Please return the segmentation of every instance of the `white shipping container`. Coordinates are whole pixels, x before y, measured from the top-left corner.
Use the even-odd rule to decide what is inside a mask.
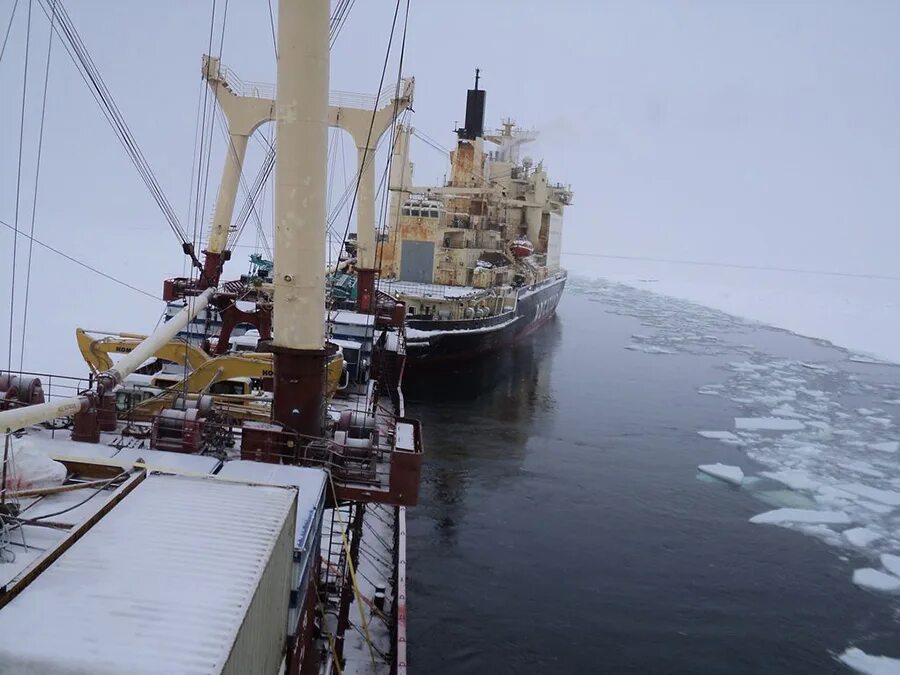
[[[255,485],[206,478],[151,474],[0,612],[0,674],[111,674],[273,674],[279,671],[283,657],[293,557],[297,489]]]

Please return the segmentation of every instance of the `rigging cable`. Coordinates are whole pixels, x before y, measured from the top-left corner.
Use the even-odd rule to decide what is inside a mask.
[[[15,291],[17,248],[19,229],[18,225],[21,185],[22,171],[22,162],[27,91],[28,70],[31,30],[31,23],[33,0],[29,0],[27,19],[21,110],[19,134],[17,175],[16,184],[15,206],[10,291],[10,306],[8,356],[8,365],[10,372],[12,368],[13,335],[15,304]]]
[[[204,87],[203,102],[203,117],[201,127],[200,149],[198,166],[196,203],[193,226],[192,251],[196,251],[198,240],[202,239],[202,223],[205,209],[209,175],[212,136],[214,131],[215,97],[219,83],[217,79],[215,86],[212,109],[210,116],[208,140],[206,135],[209,92],[209,86]],[[211,56],[216,20],[216,0],[212,0],[208,52]],[[228,0],[225,1],[218,55],[220,62],[223,48],[227,18]],[[185,342],[185,363],[187,363],[189,343],[192,335],[193,321],[189,321],[186,326],[187,338]],[[187,400],[188,373],[185,367],[182,391],[182,396]],[[205,309],[206,321],[204,325],[204,337],[208,330],[211,311]],[[186,303],[192,312],[195,296],[187,296]],[[205,273],[205,268],[198,264],[197,269],[202,277]],[[192,267],[189,277],[191,283],[194,279],[194,270]],[[200,173],[204,173],[202,191],[200,184]],[[204,146],[206,155],[204,171]]]
[[[391,147],[385,172],[387,179],[383,196],[383,211],[382,226],[379,231],[378,240],[376,244],[376,250],[378,257],[376,268],[380,270],[383,259],[384,243],[381,236],[386,235],[389,224],[388,219],[390,196],[390,172],[398,138],[397,112],[396,108],[399,97],[399,91],[402,80],[402,73],[407,33],[410,4],[410,0],[407,0],[406,4],[402,37],[398,65],[398,71],[395,95],[394,123],[391,130]],[[404,119],[400,123],[400,127],[405,121],[407,110],[404,115]],[[399,221],[400,208],[398,208],[398,219]]]
[[[402,73],[409,16],[410,0],[406,0],[403,30],[402,34],[394,99],[393,121],[391,129],[389,150],[381,185],[382,193],[381,222],[376,239],[375,268],[380,270],[383,262],[384,247],[389,217],[390,193],[390,172],[397,142],[399,137],[397,133],[398,126],[404,124],[409,112],[407,108],[404,112],[402,121],[397,119],[397,107],[399,103],[400,89],[402,82]],[[375,323],[373,320],[372,325],[372,339],[374,342]],[[375,289],[377,293],[381,281],[380,274]],[[375,303],[375,297],[371,300]],[[398,335],[398,339],[403,336]]]
[[[239,241],[247,221],[251,214],[254,218],[257,230],[257,238],[261,238],[267,255],[271,258],[271,250],[263,228],[262,221],[256,205],[274,166],[274,146],[268,145],[267,154],[257,174],[252,187],[248,187],[242,168],[239,173],[239,183],[245,194],[245,199],[239,212],[235,228],[228,234],[226,247],[230,248]],[[236,149],[227,128],[227,120],[223,121],[224,115],[217,109],[217,114],[216,120],[219,124],[233,157],[237,158]]]
[[[267,153],[252,185],[247,189],[245,182],[241,181],[245,189],[246,197],[235,221],[235,230],[228,235],[228,248],[232,248],[238,243],[251,214],[255,216],[258,235],[262,237],[266,252],[271,258],[271,250],[263,229],[256,205],[265,186],[274,168],[275,160],[274,148]]]
[[[352,8],[355,0],[341,0],[336,8],[332,18],[330,30],[330,48],[334,47],[338,37],[344,26]]]
[[[47,244],[36,238],[31,237],[23,231],[18,231],[18,236],[24,237],[32,241],[36,244],[84,268],[105,278],[139,293],[155,300],[160,300],[159,296],[155,295],[112,276],[73,257]],[[0,219],[0,224],[9,229],[14,231],[14,227]]]
[[[382,218],[376,242],[376,269],[381,270],[389,223],[390,188],[392,163],[400,136],[397,130],[402,129],[410,110],[404,111],[403,118],[398,121],[396,108],[399,98],[399,90],[401,85],[409,16],[410,0],[406,0],[403,30],[398,65],[397,79],[394,100],[393,123],[391,129],[391,142],[383,179],[382,210]],[[398,329],[398,350],[401,340],[405,340],[405,329],[402,324]],[[397,226],[402,205],[400,201],[402,193],[398,193]],[[372,321],[372,339],[374,343],[375,322]],[[376,293],[381,283],[380,274],[376,283]],[[396,384],[399,388],[399,379]]]
[[[11,29],[18,5],[19,0],[15,0],[5,34],[3,43],[0,49],[0,62],[5,52]]]
[[[278,57],[278,53],[276,32],[274,18],[274,14],[272,4],[272,0],[268,0],[268,7],[272,37],[273,41],[273,45],[275,57],[277,62]]]
[[[444,155],[449,155],[451,151],[443,146],[433,138],[418,129],[414,129],[411,133],[429,146]]]
[[[197,110],[195,124],[195,133],[194,144],[191,155],[192,161],[190,169],[190,180],[186,222],[192,222],[194,215],[195,197],[194,199],[195,179],[194,160],[199,161],[198,156],[198,145],[200,141],[201,133],[201,120],[204,113],[203,107],[204,101],[204,92],[208,88],[206,82],[201,82],[201,89],[198,96]],[[188,262],[185,259],[182,269],[182,276],[187,276],[188,272],[184,265]]]
[[[30,279],[32,267],[32,259],[34,243],[35,218],[38,195],[46,106],[53,36],[52,26],[55,20],[55,10],[56,0],[52,0],[51,13],[51,26],[48,37],[48,43],[45,67],[39,132],[38,139],[37,156],[31,215],[24,302],[21,337],[19,371],[22,372],[26,340],[27,320],[29,303]]]
[[[204,216],[206,200],[206,188],[208,181],[202,185],[204,174],[204,161],[206,161],[205,174],[208,178],[209,162],[208,158],[209,152],[209,144],[207,140],[207,133],[208,119],[210,115],[209,96],[209,88],[208,83],[203,89],[201,110],[202,116],[200,124],[199,149],[194,199],[193,230],[193,239],[195,245],[198,223]],[[207,52],[211,56],[215,29],[216,0],[213,0],[212,4]],[[211,142],[212,131],[211,127],[209,133]],[[193,280],[193,269],[189,277]]]
[[[66,50],[104,115],[163,214],[170,228],[183,245],[187,243],[187,237],[147,160],[136,141],[71,18],[61,0],[54,0],[58,20],[53,29],[62,40]],[[40,0],[43,11],[50,19],[51,13],[46,6],[51,0]],[[196,266],[200,261],[193,261]]]
[[[366,162],[369,154],[368,149],[370,146],[375,121],[377,113],[377,103],[371,115],[369,128],[367,134],[366,145],[360,165],[354,190],[346,225],[342,239],[342,248],[346,242],[348,237],[354,208],[357,200]],[[381,92],[383,88],[390,56],[391,47],[393,42],[401,0],[397,0],[393,16],[391,29],[385,55],[383,66],[377,91]],[[337,266],[335,266],[335,274],[337,271]]]

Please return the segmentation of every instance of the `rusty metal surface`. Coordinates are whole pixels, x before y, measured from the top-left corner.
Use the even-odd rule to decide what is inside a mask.
[[[275,421],[298,433],[314,436],[320,436],[323,430],[325,407],[325,363],[327,356],[327,350],[298,350],[272,345],[274,363],[273,414]]]

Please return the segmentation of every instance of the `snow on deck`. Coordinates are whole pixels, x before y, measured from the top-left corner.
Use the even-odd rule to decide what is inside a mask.
[[[420,297],[456,299],[488,294],[488,290],[465,286],[456,286],[408,281],[381,279],[379,283],[379,289],[391,295],[404,295]]]
[[[229,480],[284,486],[292,486],[298,489],[297,499],[298,503],[295,537],[301,548],[305,548],[309,529],[313,524],[312,520],[322,496],[326,489],[327,474],[323,469],[275,464],[244,460],[235,460],[226,463],[216,477]]]
[[[496,331],[503,329],[519,320],[522,317],[514,317],[506,321],[497,324],[493,324],[474,328],[466,328],[450,330],[443,330],[439,328],[440,321],[435,323],[439,325],[435,330],[424,330],[407,328],[406,332],[408,343],[412,346],[418,341],[420,342],[427,339],[444,335],[464,333],[467,334],[476,334]]]
[[[345,675],[389,675],[391,670],[390,664],[379,656],[378,652],[388,654],[391,649],[391,630],[388,617],[377,612],[371,605],[378,587],[384,590],[386,600],[385,609],[390,613],[393,589],[394,530],[396,525],[395,507],[379,504],[367,505],[356,575],[363,613],[367,630],[376,650],[374,664],[368,644],[363,636],[363,621],[360,615],[360,604],[354,600],[350,608],[349,620],[351,624],[345,634]],[[348,512],[343,507],[334,523],[336,530],[331,537],[330,520],[327,516],[323,524],[322,543],[323,556],[327,555],[330,546],[332,556],[342,548],[340,528],[348,526]]]
[[[0,612],[0,671],[14,673],[205,673],[218,672],[228,657],[278,533],[295,500],[295,491],[271,487],[256,487],[207,479],[151,475]]]
[[[375,316],[371,314],[365,314],[348,310],[336,310],[331,313],[332,323],[339,324],[345,324],[359,326],[371,326],[374,324]]]
[[[27,445],[39,450],[54,459],[67,459],[84,460],[128,468],[140,461],[150,470],[178,473],[210,474],[222,463],[213,457],[144,448],[118,448],[107,444],[116,438],[116,434],[103,433],[99,444],[69,441],[70,430],[56,431],[53,438],[47,430],[32,428],[27,435],[15,441],[16,444]]]

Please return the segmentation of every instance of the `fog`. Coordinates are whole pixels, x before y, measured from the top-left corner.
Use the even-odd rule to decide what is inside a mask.
[[[416,77],[414,126],[449,148],[476,66],[482,69],[489,127],[508,116],[542,134],[529,154],[544,161],[552,179],[572,184],[576,202],[567,212],[563,251],[895,276],[900,239],[900,81],[899,4],[888,2],[729,2],[463,2],[411,3],[403,72]],[[34,229],[36,238],[155,295],[163,278],[186,270],[180,248],[57,38],[53,41]],[[201,54],[210,50],[210,3],[89,0],[65,5],[152,168],[187,230],[208,223],[222,165],[222,136],[216,129],[208,174],[195,166]],[[151,330],[162,305],[36,247],[33,253],[25,356],[26,368],[80,368],[72,334],[76,325],[105,330]],[[39,2],[19,1],[0,70],[0,221],[14,225],[19,182],[18,229],[30,231],[48,25]],[[333,51],[331,89],[376,93],[395,3],[379,0],[355,5]],[[264,0],[232,0],[228,5],[221,59],[245,80],[274,81],[275,62],[268,6]],[[16,272],[12,277],[12,232],[0,226],[0,287],[7,289],[16,278],[13,365],[18,366],[28,251],[28,239],[19,238]],[[447,158],[423,143],[413,142],[417,184],[441,181]],[[28,5],[32,10],[21,171],[18,159]],[[10,292],[0,293],[0,367],[6,367]],[[188,216],[198,175],[207,188],[203,216],[192,221]],[[253,143],[245,174],[251,182],[262,154]],[[15,0],[0,3],[0,29],[5,30]],[[397,75],[399,28],[388,70],[388,83]],[[219,2],[212,50],[217,53],[224,3]],[[233,277],[244,270],[246,248],[226,271]],[[722,271],[705,267],[693,273],[715,281]],[[250,226],[242,244],[254,244]],[[602,275],[604,258],[591,263]]]

